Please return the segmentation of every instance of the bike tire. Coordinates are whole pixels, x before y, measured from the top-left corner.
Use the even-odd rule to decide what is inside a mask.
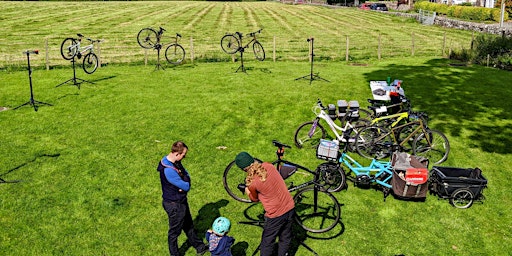
[[[233,54],[239,51],[240,47],[241,47],[239,39],[234,35],[232,34],[226,34],[228,35],[224,35],[221,40],[221,47],[224,52],[228,54]]]
[[[246,203],[250,203],[252,202],[248,196],[244,193],[238,190],[238,185],[245,182],[246,172],[242,170],[236,165],[235,161],[231,161],[227,166],[224,171],[223,178],[223,185],[228,194],[233,198],[238,201]],[[254,159],[261,163],[262,161],[256,158]]]
[[[77,54],[78,52],[77,43],[76,39],[72,38],[67,38],[61,43],[60,52],[62,57],[66,60],[70,60],[74,58]]]
[[[96,54],[92,52],[88,52],[90,53],[86,54],[83,60],[83,64],[82,67],[85,73],[90,74],[94,73],[98,67],[99,62],[98,58]]]
[[[260,61],[264,61],[265,59],[265,52],[263,46],[257,41],[256,40],[253,44],[253,51],[255,55],[255,58]]]
[[[369,126],[359,131],[356,139],[355,146],[357,153],[363,157],[370,159],[381,159],[390,156],[390,149],[387,147],[393,144],[390,136],[388,132],[384,128],[376,126]],[[381,136],[386,135],[383,137]]]
[[[332,229],[337,225],[338,225],[341,218],[341,208],[336,198],[329,192],[319,189],[316,187],[309,187],[301,190],[294,196],[295,208],[295,221],[304,229],[313,233],[323,233]]]
[[[185,58],[185,51],[183,47],[181,45],[173,43],[166,48],[165,53],[165,57],[169,63],[177,65],[178,64],[182,63]]]
[[[458,188],[451,195],[449,200],[452,205],[457,208],[464,209],[468,208],[472,206],[474,200],[474,196],[470,189],[466,188]]]
[[[316,128],[310,137],[309,133],[312,129],[313,125],[315,121],[309,121],[302,124],[296,129],[294,137],[295,145],[299,148],[311,148],[316,149],[320,143],[320,139],[325,139],[327,134],[324,127],[318,123]]]
[[[137,36],[137,41],[139,45],[143,48],[147,49],[151,49],[155,47],[158,43],[158,40],[157,33],[154,29],[150,28],[144,28],[139,31],[139,32]]]
[[[326,162],[319,165],[315,171],[320,172],[319,178],[323,188],[324,188],[329,192],[338,192],[342,190],[342,189],[346,187],[346,177],[345,173],[339,164],[332,162]]]
[[[437,130],[429,129],[427,131],[427,135],[424,133],[419,134],[413,141],[413,155],[419,156],[427,158],[431,163],[435,164],[439,164],[447,160],[450,149],[448,138],[441,132]]]
[[[410,124],[402,127],[396,132],[395,137],[396,138],[398,143],[401,144],[401,151],[404,152],[411,154],[413,153],[413,143],[416,136],[413,136],[409,138],[407,142],[404,142],[405,139],[410,136],[413,131],[414,133],[415,129],[417,129],[420,124],[414,123]]]

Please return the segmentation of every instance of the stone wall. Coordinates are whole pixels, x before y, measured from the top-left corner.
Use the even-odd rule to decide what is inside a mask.
[[[507,23],[502,27],[500,28],[499,24],[487,24],[479,23],[464,21],[455,20],[444,17],[436,16],[434,22],[435,25],[438,25],[443,27],[460,29],[492,34],[501,35],[509,37],[512,36],[512,24]],[[388,12],[382,12],[387,14],[394,15],[404,17],[414,18],[418,20],[418,13]]]

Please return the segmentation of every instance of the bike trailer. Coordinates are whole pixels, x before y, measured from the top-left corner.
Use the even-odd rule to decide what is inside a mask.
[[[457,208],[469,208],[472,204],[474,200],[480,200],[484,198],[482,192],[483,189],[487,187],[487,179],[482,175],[482,171],[478,168],[464,168],[448,167],[434,166],[430,172],[430,176],[429,180],[430,184],[429,189],[432,194],[435,194],[444,199],[450,199],[450,203]]]
[[[425,199],[428,189],[428,169],[427,171],[428,162],[425,158],[416,156],[401,152],[394,152],[392,158],[391,164],[393,169],[393,176],[391,182],[393,194],[399,198],[408,199]]]

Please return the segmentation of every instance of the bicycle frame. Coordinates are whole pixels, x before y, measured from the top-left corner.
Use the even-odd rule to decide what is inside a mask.
[[[299,185],[295,186],[294,187],[293,182],[288,189],[289,192],[291,192],[307,187],[311,185],[321,185],[317,182],[319,179],[319,173],[313,171],[308,168],[303,166],[283,159],[284,153],[284,148],[278,148],[276,152],[278,159],[272,163],[272,164],[276,166],[276,168],[281,175],[282,175],[283,170],[284,172],[283,167],[287,167],[285,165],[291,166],[296,169],[295,170],[291,170],[289,174],[290,177],[292,175],[299,170],[304,171],[313,175],[314,179],[310,181],[308,181]]]
[[[348,178],[351,172],[355,175],[357,179],[365,175],[368,182],[376,183],[387,188],[391,188],[392,167],[390,162],[384,162],[373,159],[369,166],[365,167],[358,162],[347,154],[348,153],[343,152],[339,158],[339,162],[344,164],[350,171],[346,174]],[[382,175],[383,179],[379,179]]]
[[[409,117],[409,112],[401,112],[403,113],[398,113],[390,115],[384,116],[379,117],[372,119],[370,125],[374,125],[380,122],[380,121],[397,118],[391,125],[391,127],[395,127],[401,120],[406,119]]]
[[[346,143],[348,141],[343,137],[343,133],[349,129],[354,129],[355,127],[348,121],[346,122],[344,127],[341,127],[336,124],[335,123],[333,119],[327,114],[323,108],[317,105],[315,105],[312,110],[314,114],[318,117],[314,120],[314,123],[309,133],[308,133],[311,137],[314,133],[320,119],[322,119],[327,123],[331,130],[335,135],[338,141]],[[338,131],[342,131],[342,135],[339,134]],[[354,142],[349,140],[348,142]]]

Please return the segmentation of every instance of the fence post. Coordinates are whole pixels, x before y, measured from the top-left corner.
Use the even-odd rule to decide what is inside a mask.
[[[97,51],[98,55],[97,53],[98,61],[98,68],[101,68],[102,64],[101,49],[101,40],[99,40],[98,43]]]
[[[445,57],[446,39],[446,32],[445,30],[443,37],[443,42],[442,53],[442,57]]]
[[[190,40],[190,52],[191,50],[190,56],[191,62],[193,65],[194,61],[194,49],[193,38],[191,35]]]
[[[470,49],[473,50],[474,42],[474,31],[472,31],[472,38],[471,42]]]
[[[411,35],[412,46],[412,50],[411,52],[412,56],[414,56],[415,48],[414,36],[414,32],[412,32]]]
[[[45,55],[46,69],[48,72],[49,68],[49,51],[48,42],[48,38],[46,38],[45,41]]]
[[[276,37],[274,34],[273,41],[273,62],[276,62]]]
[[[350,61],[349,60],[349,37],[347,34],[346,39],[346,55],[345,53],[346,57],[346,62]]]
[[[148,58],[148,49],[144,49],[144,65],[147,66]]]
[[[381,35],[379,32],[378,41],[378,60],[382,59],[381,58]]]

